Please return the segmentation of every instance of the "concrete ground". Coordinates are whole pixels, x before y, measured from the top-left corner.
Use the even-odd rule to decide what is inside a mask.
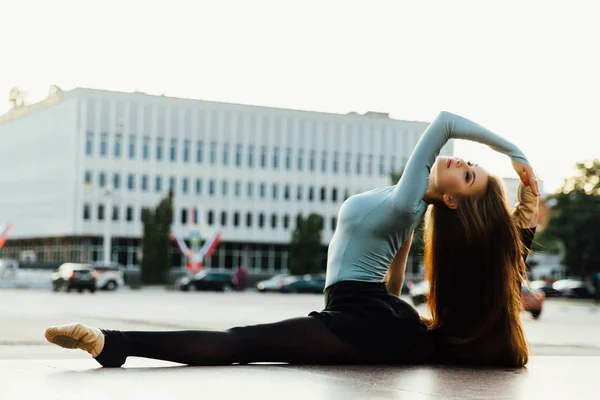
[[[282,364],[260,364],[225,367],[185,367],[178,364],[129,357],[124,368],[116,370],[102,369],[85,352],[58,348],[46,343],[42,335],[46,326],[77,321],[110,329],[161,330],[170,329],[225,329],[232,326],[268,322],[306,314],[322,307],[323,296],[246,293],[182,293],[153,288],[140,291],[121,291],[113,293],[79,294],[53,293],[41,290],[0,290],[0,400],[37,398],[52,399],[148,399],[194,397],[216,398],[307,399],[382,399],[472,398],[549,399],[564,397],[580,399],[600,399],[600,312],[593,304],[553,300],[547,302],[541,318],[535,322],[527,313],[522,315],[533,356],[527,368],[515,370],[420,366],[345,366],[333,367],[293,366]]]

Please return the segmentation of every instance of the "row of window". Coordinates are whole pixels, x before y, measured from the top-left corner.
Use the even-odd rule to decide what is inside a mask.
[[[299,201],[307,200],[312,201],[316,200],[316,192],[318,188],[320,201],[325,201],[329,200],[333,202],[343,201],[349,197],[349,190],[345,188],[343,198],[339,197],[337,188],[331,188],[329,195],[326,187],[316,188],[310,184],[307,188],[303,185],[280,184],[274,183],[269,185],[265,182],[253,182],[249,181],[244,184],[239,180],[232,182],[223,179],[218,186],[218,180],[208,179],[206,193],[210,196],[216,196],[218,191],[222,197],[232,194],[236,197],[244,196],[249,199],[257,197],[263,199],[268,197],[274,200],[282,199],[287,200],[294,198]],[[179,192],[183,194],[192,194],[192,189],[195,195],[202,195],[204,191],[204,181],[199,178],[194,180],[184,177],[181,181]],[[139,179],[139,184],[142,191],[150,191],[150,176],[142,175]],[[136,175],[127,173],[126,185],[128,190],[132,191],[136,189]],[[163,193],[163,176],[157,175],[153,182],[155,192]],[[116,190],[121,189],[121,173],[115,173],[112,177],[112,188]],[[98,175],[98,183],[101,188],[107,186],[107,174],[101,171]],[[172,176],[168,180],[168,189],[174,192],[178,191],[176,177]],[[86,171],[84,178],[86,185],[92,185],[92,171]],[[295,187],[295,193],[292,192]]]
[[[219,215],[214,210],[209,210],[206,215],[206,222],[208,226],[215,226],[226,227],[230,224],[234,227],[244,226],[251,229],[255,223],[258,228],[264,228],[268,225],[273,229],[278,228],[280,223],[283,229],[294,229],[290,226],[291,222],[290,214],[286,214],[281,217],[274,213],[269,216],[262,212],[255,214],[248,212],[244,214],[238,211],[231,212],[221,211]],[[184,208],[179,211],[179,220],[183,226],[191,222],[198,223],[197,219],[197,215],[191,215],[196,212],[188,209]],[[103,222],[107,216],[104,204],[99,204],[96,209],[96,219]],[[131,206],[126,206],[124,220],[130,222],[134,221],[134,208]],[[84,204],[83,213],[83,219],[87,221],[92,219],[91,211],[93,207],[89,204]],[[112,210],[111,220],[116,221],[121,220],[120,207],[115,205]],[[329,227],[333,232],[336,227],[337,221],[336,217],[329,218]],[[141,212],[139,220],[141,221]],[[321,229],[325,229],[324,225]],[[325,223],[323,218],[323,224]]]
[[[297,171],[315,171],[319,162],[321,172],[331,172],[337,175],[343,168],[343,173],[348,174],[353,173],[360,175],[364,172],[370,176],[376,173],[383,176],[389,171],[397,171],[396,156],[392,155],[388,161],[389,168],[386,172],[386,160],[384,155],[379,155],[378,163],[375,167],[375,155],[346,152],[343,156],[343,161],[339,151],[330,152],[325,150],[318,153],[314,150],[294,149],[290,147],[283,149],[282,155],[280,147],[274,147],[269,151],[268,146],[261,146],[257,150],[254,145],[244,146],[240,144],[235,144],[233,159],[230,160],[230,143],[222,143],[220,165],[228,166],[231,161],[235,167],[254,167],[279,169],[292,170],[294,165]],[[193,151],[195,164],[203,164],[205,160],[204,140],[195,141],[194,148],[190,139],[183,140],[183,147],[180,155],[178,147],[179,143],[177,138],[170,139],[169,156],[170,161],[177,162],[179,157],[185,163],[191,163]],[[159,161],[164,160],[165,142],[163,137],[155,137],[155,144],[154,160]],[[209,143],[207,162],[211,165],[217,165],[218,146],[216,140]],[[151,157],[151,136],[144,136],[142,142],[142,159],[148,161]],[[114,158],[122,158],[123,137],[121,134],[117,134],[114,141],[113,154]],[[100,157],[106,157],[108,153],[108,133],[100,133],[99,152]],[[135,159],[137,139],[135,135],[130,135],[127,144],[129,159]],[[94,135],[93,131],[88,131],[86,137],[86,154],[90,156],[94,155]],[[260,151],[256,155],[259,159],[255,159],[256,150]],[[402,165],[407,161],[403,158]],[[245,162],[242,158],[246,155]]]

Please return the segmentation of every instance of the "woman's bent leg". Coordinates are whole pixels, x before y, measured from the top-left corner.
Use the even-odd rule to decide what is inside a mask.
[[[298,364],[359,364],[384,362],[380,356],[363,351],[341,340],[334,334],[319,320],[313,317],[300,317],[274,323],[232,328],[226,331],[175,331],[155,332],[133,331],[103,331],[105,335],[105,348],[96,358],[103,366],[120,366],[128,355],[169,361],[191,365],[226,365],[234,363],[269,362],[286,362]]]

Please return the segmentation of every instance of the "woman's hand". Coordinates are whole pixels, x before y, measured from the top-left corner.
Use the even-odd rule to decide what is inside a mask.
[[[523,184],[530,186],[536,196],[540,196],[537,179],[531,167],[525,164],[517,162],[512,162],[513,167],[519,176]]]

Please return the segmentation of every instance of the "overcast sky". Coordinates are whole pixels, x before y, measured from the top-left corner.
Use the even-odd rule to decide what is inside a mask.
[[[52,83],[66,90],[77,86],[122,91],[142,91],[154,94],[339,113],[372,111],[389,112],[393,118],[429,121],[441,110],[453,111],[482,124],[520,145],[550,193],[559,187],[564,178],[573,174],[573,163],[600,156],[600,130],[598,120],[600,73],[598,7],[593,1],[504,1],[495,3],[479,1],[284,1],[197,1],[121,1],[22,0],[3,3],[0,18],[0,113],[8,109],[8,91],[15,86],[26,92],[28,103],[43,99]],[[502,176],[513,176],[509,159],[479,145],[459,141],[455,154],[475,161]]]

